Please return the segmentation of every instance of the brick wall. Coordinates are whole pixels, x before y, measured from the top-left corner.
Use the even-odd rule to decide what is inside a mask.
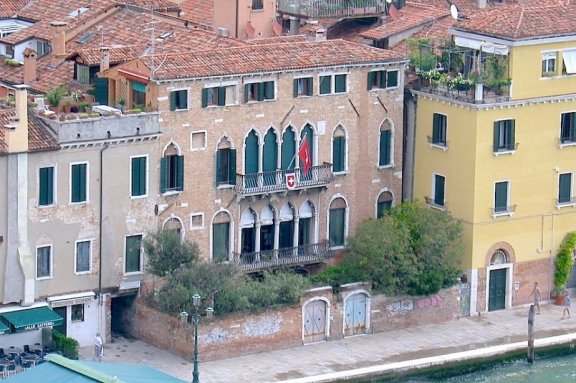
[[[366,294],[370,313],[366,333],[380,332],[422,324],[437,323],[458,318],[460,310],[459,296],[460,290],[459,286],[443,290],[433,296],[423,297],[388,297],[381,295],[372,295],[368,284],[357,283],[342,286],[338,294],[334,293],[330,287],[313,289],[305,293],[299,305],[276,308],[253,314],[236,314],[214,319],[210,322],[203,321],[199,328],[199,352],[202,356],[202,360],[214,360],[252,353],[262,352],[303,345],[303,307],[310,299],[323,298],[329,302],[328,315],[330,332],[328,341],[342,339],[344,331],[345,302],[351,295],[359,293]],[[177,315],[165,315],[148,306],[140,298],[138,303],[125,313],[126,328],[132,330],[132,335],[157,346],[188,358],[192,357],[194,337],[193,324],[183,323]]]

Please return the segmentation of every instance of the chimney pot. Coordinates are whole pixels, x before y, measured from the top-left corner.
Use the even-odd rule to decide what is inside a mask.
[[[65,50],[66,38],[65,36],[66,32],[67,23],[63,21],[52,21],[50,24],[53,30],[52,39],[51,41],[53,58],[52,66],[55,67],[65,58],[66,54]]]

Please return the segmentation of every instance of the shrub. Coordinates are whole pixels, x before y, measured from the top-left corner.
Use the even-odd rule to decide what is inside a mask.
[[[4,60],[5,64],[9,66],[14,67],[20,66],[20,62],[17,60],[9,58],[8,58]]]
[[[52,335],[55,349],[64,356],[70,359],[78,359],[78,340],[71,338],[65,336],[59,332],[54,330]]]
[[[568,234],[561,245],[555,261],[555,272],[554,277],[555,293],[560,293],[564,290],[574,263],[574,250],[576,246],[576,233],[574,232]]]
[[[56,107],[59,105],[60,101],[64,96],[67,92],[66,88],[62,85],[61,85],[56,88],[52,90],[51,90],[46,94],[46,98],[48,102],[52,107]]]

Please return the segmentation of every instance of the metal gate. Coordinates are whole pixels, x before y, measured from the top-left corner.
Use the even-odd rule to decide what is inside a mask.
[[[304,335],[303,337],[304,343],[311,343],[323,341],[326,339],[326,315],[327,305],[325,301],[321,300],[315,300],[307,303],[304,308]]]
[[[367,320],[366,311],[367,313],[366,304],[367,302],[366,295],[362,293],[358,293],[348,297],[345,302],[345,306],[344,311],[345,311],[344,326],[344,336],[348,336],[362,334],[366,333],[366,318]]]
[[[506,285],[507,273],[507,269],[497,269],[489,271],[489,293],[488,310],[491,311],[503,309],[505,308]]]

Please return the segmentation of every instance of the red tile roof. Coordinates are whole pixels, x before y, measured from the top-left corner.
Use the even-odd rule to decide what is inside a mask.
[[[559,1],[549,0],[544,2],[525,4],[520,4],[492,7],[476,12],[470,13],[467,20],[459,21],[453,29],[510,40],[523,40],[537,38],[571,35],[576,35],[576,6],[575,2],[559,5]]]
[[[13,16],[30,0],[2,0],[2,2],[0,6],[0,18],[8,18]]]
[[[160,65],[156,65],[156,80],[162,80],[219,76],[316,68],[326,68],[346,65],[397,62],[404,61],[404,56],[388,51],[342,40],[329,40],[321,42],[304,42],[256,45],[242,47],[168,55],[164,57],[164,61]],[[150,58],[146,57],[141,59],[150,66]]]
[[[203,25],[212,26],[213,22],[214,0],[184,0],[180,5],[182,12],[180,15],[180,17]]]
[[[59,147],[54,137],[49,133],[45,127],[40,121],[38,117],[31,112],[28,112],[28,141],[29,151],[57,150]],[[10,109],[0,109],[0,155],[7,153],[7,146],[5,142],[5,130],[4,125],[11,123],[10,118],[16,115],[14,107]]]

